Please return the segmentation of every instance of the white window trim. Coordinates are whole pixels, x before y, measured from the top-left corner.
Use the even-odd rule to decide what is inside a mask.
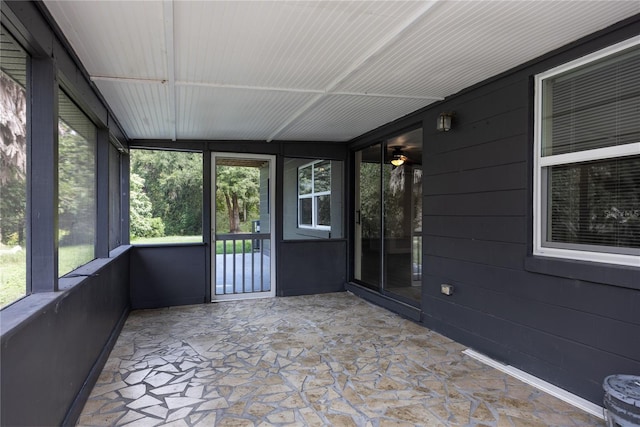
[[[636,155],[640,154],[640,142],[636,142],[618,146],[588,150],[572,153],[542,157],[542,124],[543,110],[542,87],[544,80],[557,75],[640,44],[640,36],[636,36],[627,40],[578,59],[559,66],[535,76],[535,90],[534,107],[535,111],[534,124],[534,177],[533,200],[533,255],[613,264],[640,267],[640,256],[583,249],[568,249],[543,246],[545,229],[543,223],[545,214],[541,211],[545,203],[541,198],[543,191],[542,181],[543,177],[542,168],[555,165]]]
[[[311,193],[302,195],[301,196],[298,182],[298,205],[297,207],[298,211],[297,218],[298,228],[304,229],[330,231],[332,226],[321,225],[317,224],[317,197],[327,195],[331,196],[331,191],[314,192],[315,174],[314,169],[314,165],[325,161],[327,160],[317,160],[298,167],[298,179],[299,181],[299,171],[307,167],[311,167]],[[302,224],[300,220],[300,199],[311,199],[312,203],[312,225]],[[330,189],[331,187],[331,175],[329,175],[330,183]]]

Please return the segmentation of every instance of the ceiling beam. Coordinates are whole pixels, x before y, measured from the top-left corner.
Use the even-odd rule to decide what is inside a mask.
[[[275,92],[292,93],[315,94],[324,95],[328,94],[335,95],[373,97],[398,98],[405,99],[420,99],[437,101],[445,98],[441,96],[431,95],[410,95],[364,92],[339,91],[327,92],[326,90],[297,88],[266,86],[241,85],[214,83],[179,81],[174,82],[174,86],[191,87],[202,87],[209,88]],[[144,84],[169,85],[170,81],[166,79],[148,79],[121,77],[102,76],[91,76],[91,81],[107,81],[119,83]]]
[[[264,91],[278,92],[295,93],[312,93],[320,94],[324,93],[324,90],[316,89],[293,88],[283,87],[262,86],[246,85],[224,84],[220,83],[206,82],[198,83],[200,82],[177,81],[176,86],[201,87],[225,89],[236,89],[243,90]]]
[[[267,142],[271,141],[279,136],[301,117],[315,106],[329,94],[330,94],[342,83],[365,65],[369,61],[381,53],[390,48],[393,43],[426,15],[439,0],[424,2],[420,8],[397,28],[389,33],[375,44],[367,51],[348,66],[331,81],[324,90],[324,94],[320,94],[311,99],[295,112],[268,137]]]
[[[201,83],[181,81],[176,81],[176,86],[205,87],[209,88],[230,89],[277,92],[292,93],[315,94],[323,95],[327,94],[336,95],[374,97],[400,98],[409,99],[441,100],[445,98],[439,96],[432,96],[391,94],[362,92],[349,92],[345,91],[327,92],[326,90],[312,89],[264,86],[242,85],[212,83]]]
[[[169,124],[172,128],[170,134],[172,141],[176,141],[177,135],[176,91],[175,88],[175,58],[174,35],[174,21],[173,0],[163,0],[164,29],[165,41],[167,76],[167,81]]]

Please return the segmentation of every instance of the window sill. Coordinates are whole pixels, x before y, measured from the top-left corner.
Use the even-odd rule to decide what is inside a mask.
[[[147,248],[160,247],[181,247],[202,246],[206,246],[205,242],[169,242],[163,243],[165,242],[147,243],[140,243],[132,242],[130,246],[137,247]]]
[[[529,255],[525,259],[525,270],[534,273],[563,277],[571,279],[580,280],[633,289],[640,290],[640,267],[636,267],[578,260],[546,257]]]

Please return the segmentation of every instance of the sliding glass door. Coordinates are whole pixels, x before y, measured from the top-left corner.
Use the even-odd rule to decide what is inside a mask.
[[[355,216],[354,279],[371,288],[405,302],[415,305],[420,305],[422,277],[422,132],[420,128],[355,152],[355,175],[356,179],[355,198],[356,211]]]

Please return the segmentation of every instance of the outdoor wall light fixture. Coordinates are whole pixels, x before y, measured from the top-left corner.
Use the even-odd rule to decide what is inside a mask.
[[[452,126],[452,124],[454,113],[450,112],[442,112],[438,117],[437,121],[437,125],[436,129],[441,132],[445,132],[450,130]]]
[[[392,165],[397,167],[403,165],[408,159],[403,153],[401,149],[401,147],[394,147],[394,151],[392,152],[391,163]]]

